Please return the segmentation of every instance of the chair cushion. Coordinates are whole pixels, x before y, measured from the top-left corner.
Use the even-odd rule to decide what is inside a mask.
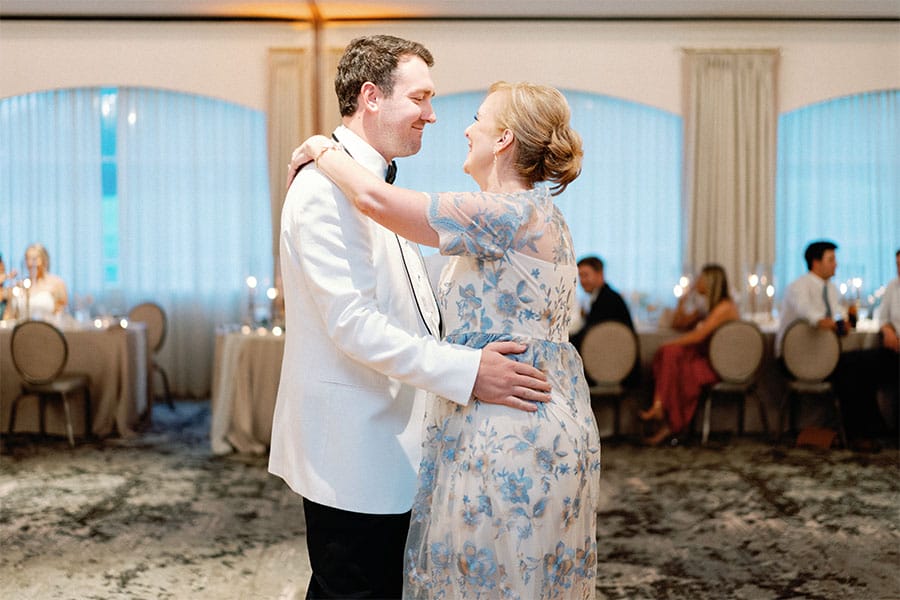
[[[624,394],[625,389],[620,383],[601,383],[590,387],[590,392],[591,396],[619,396]]]
[[[753,386],[753,382],[744,382],[740,383],[723,381],[714,384],[711,389],[715,392],[724,393],[735,393],[735,394],[748,392]]]
[[[70,375],[63,375],[53,381],[46,383],[39,383],[33,384],[25,382],[21,385],[24,392],[32,394],[66,394],[89,387],[90,381],[89,376],[80,374],[74,374]]]
[[[814,382],[798,380],[788,382],[789,387],[793,390],[800,393],[817,394],[822,394],[828,392],[832,389],[831,383],[826,381],[820,382]]]

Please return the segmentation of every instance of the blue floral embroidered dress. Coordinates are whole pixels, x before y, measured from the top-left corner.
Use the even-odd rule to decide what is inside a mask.
[[[549,192],[543,187],[517,194],[455,193],[432,195],[429,222],[439,234],[441,254],[453,256],[443,272],[438,292],[448,341],[478,348],[497,340],[517,340],[529,345],[526,353],[511,357],[529,362],[546,373],[552,386],[552,400],[533,413],[472,401],[466,407],[436,397],[425,421],[424,451],[406,551],[404,598],[483,599],[594,598],[596,569],[596,512],[600,466],[600,442],[579,354],[568,341],[568,326],[574,309],[577,268],[569,231]]]

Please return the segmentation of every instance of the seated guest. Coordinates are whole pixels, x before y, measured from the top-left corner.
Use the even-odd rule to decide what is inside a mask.
[[[896,250],[895,257],[897,276],[888,283],[877,315],[880,325],[881,349],[878,358],[878,369],[882,375],[880,383],[886,385],[892,392],[894,404],[894,417],[891,421],[891,428],[896,432],[898,424],[898,410],[897,403],[900,398],[900,390],[897,385],[900,381],[900,325],[900,250]]]
[[[570,336],[570,341],[579,351],[584,337],[589,329],[596,324],[607,321],[616,321],[627,325],[630,329],[634,330],[633,322],[628,308],[622,296],[607,284],[604,277],[604,262],[596,256],[587,256],[577,262],[579,281],[582,288],[590,296],[590,308],[583,316],[580,328]]]
[[[827,240],[821,240],[810,243],[805,250],[804,257],[809,271],[797,279],[788,286],[783,300],[780,321],[775,343],[776,356],[781,356],[782,340],[787,329],[795,320],[802,319],[819,328],[838,331],[838,321],[842,320],[839,302],[840,296],[837,288],[831,280],[837,268],[836,253],[837,245]]]
[[[577,262],[579,280],[582,288],[589,295],[590,305],[589,310],[583,312],[580,322],[576,323],[575,332],[570,335],[570,341],[580,353],[584,338],[590,328],[602,322],[613,321],[623,323],[633,331],[634,325],[627,305],[621,295],[605,282],[603,261],[595,256],[586,256]],[[638,382],[640,373],[638,360],[634,367],[623,383],[627,386],[633,386]],[[590,386],[594,384],[590,377],[585,374],[587,380]]]
[[[834,276],[837,266],[836,254],[837,244],[827,240],[819,240],[809,244],[803,254],[809,271],[788,286],[783,302],[779,330],[776,337],[775,348],[777,357],[782,355],[782,344],[785,332],[794,321],[801,319],[819,328],[834,331],[840,335],[846,335],[847,331],[840,310],[838,289],[830,280]],[[884,375],[879,374],[877,357],[869,350],[842,352],[837,366],[830,379],[839,398],[847,436],[862,448],[870,445],[871,438],[884,434],[884,422],[877,405],[877,388]]]
[[[68,300],[66,287],[64,281],[59,277],[49,272],[50,264],[49,254],[43,245],[35,243],[29,246],[25,251],[26,265],[29,273],[30,285],[27,296],[21,295],[13,298],[6,310],[7,314],[12,312],[20,318],[29,317],[38,318],[60,313],[64,311]]]
[[[720,265],[710,264],[703,267],[695,286],[696,291],[706,299],[706,316],[691,330],[663,344],[656,352],[653,363],[654,383],[653,405],[647,410],[640,412],[639,417],[645,421],[655,420],[664,421],[656,433],[645,441],[651,445],[657,445],[672,435],[679,433],[692,422],[702,387],[718,380],[708,358],[708,342],[715,330],[722,324],[739,318],[738,307],[731,297],[725,271]]]
[[[697,289],[697,282],[687,287],[679,298],[674,311],[667,310],[663,318],[663,322],[673,329],[681,331],[688,331],[694,328],[707,314],[707,304],[706,299]]]
[[[16,270],[13,270],[7,273],[6,268],[1,255],[0,256],[0,318],[3,318],[10,295],[10,289],[6,286],[6,282],[15,278],[17,274]]]
[[[879,321],[882,347],[895,353],[900,352],[900,339],[898,335],[900,331],[900,249],[895,254],[897,277],[891,280],[886,286],[877,317]]]

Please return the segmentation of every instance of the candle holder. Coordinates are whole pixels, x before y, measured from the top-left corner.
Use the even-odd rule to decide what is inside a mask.
[[[743,295],[743,313],[745,318],[761,324],[771,322],[773,318],[775,288],[773,282],[771,265],[757,263],[753,268],[745,271]]]
[[[247,288],[247,305],[246,312],[243,324],[251,327],[255,324],[256,304],[256,289],[258,285],[258,279],[252,275],[247,277],[245,281]]]

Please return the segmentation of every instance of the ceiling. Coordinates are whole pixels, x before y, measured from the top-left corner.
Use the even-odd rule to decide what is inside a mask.
[[[271,19],[312,20],[316,13],[324,21],[411,18],[487,19],[494,18],[617,19],[852,19],[900,19],[900,0],[383,0],[359,0],[355,2],[340,0],[270,0],[250,1],[228,0],[0,0],[0,17],[43,18],[221,19]]]

